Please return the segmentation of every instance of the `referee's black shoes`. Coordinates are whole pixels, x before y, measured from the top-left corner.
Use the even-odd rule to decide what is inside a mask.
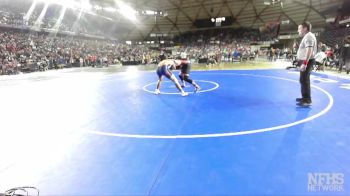
[[[299,103],[295,104],[301,107],[308,107],[312,105],[312,102],[310,101],[300,101],[302,102],[297,102]]]
[[[307,107],[311,106],[312,102],[308,100],[305,100],[301,98],[297,98],[296,101],[297,101],[297,105],[303,107]]]
[[[296,98],[296,102],[301,102],[303,99],[304,98]]]

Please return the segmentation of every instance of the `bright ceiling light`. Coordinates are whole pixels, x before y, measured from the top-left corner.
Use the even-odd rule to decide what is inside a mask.
[[[42,21],[46,13],[49,6],[49,3],[45,3],[45,5],[41,12],[39,16],[36,20],[34,24],[34,28],[39,29],[41,27]]]
[[[116,8],[111,7],[107,7],[102,9],[108,12],[116,12],[117,11]]]
[[[32,15],[33,12],[36,6],[37,2],[37,0],[34,0],[32,3],[31,7],[29,9],[24,17],[25,20],[29,20]]]
[[[40,0],[38,1],[44,2],[48,4],[54,4],[61,5],[65,7],[72,8],[76,8],[78,7],[78,3],[76,1],[68,0]]]
[[[80,8],[83,10],[87,10],[85,11],[91,10],[92,6],[89,2],[89,0],[80,0]]]
[[[133,8],[121,1],[116,1],[117,6],[118,4],[119,9],[119,13],[128,19],[132,21],[136,21],[136,14],[137,12]]]
[[[96,10],[100,10],[104,9],[100,6],[96,5],[92,7]]]
[[[62,21],[64,17],[65,13],[67,9],[66,7],[63,7],[60,12],[60,15],[58,19],[53,28],[54,30],[58,31],[58,30],[62,23]]]
[[[145,11],[147,15],[155,15],[155,11],[147,10]]]

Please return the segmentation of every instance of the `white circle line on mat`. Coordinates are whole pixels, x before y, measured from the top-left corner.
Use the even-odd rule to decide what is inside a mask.
[[[327,106],[323,110],[318,113],[307,118],[303,119],[290,123],[282,125],[271,127],[251,130],[247,130],[231,132],[216,133],[208,134],[200,134],[178,135],[153,135],[133,134],[115,133],[99,131],[88,131],[88,133],[106,136],[115,137],[131,138],[146,139],[186,139],[205,138],[226,137],[244,135],[260,133],[274,131],[283,129],[298,125],[304,123],[311,121],[327,113],[333,106],[334,100],[331,94],[325,90],[320,87],[313,85],[310,86],[317,89],[322,92],[328,97],[329,101]],[[300,82],[295,80],[279,77],[270,76],[262,75],[246,74],[226,73],[221,74],[238,75],[257,77],[262,77],[283,80],[298,83]]]

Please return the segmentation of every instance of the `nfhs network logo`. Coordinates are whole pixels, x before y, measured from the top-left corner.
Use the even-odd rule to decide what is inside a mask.
[[[317,192],[315,191],[334,192],[339,192],[344,191],[344,174],[342,173],[308,173],[308,191]]]

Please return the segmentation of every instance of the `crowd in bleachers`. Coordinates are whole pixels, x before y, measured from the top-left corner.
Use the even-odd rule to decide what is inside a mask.
[[[59,18],[61,11],[63,11],[63,6],[51,4],[47,8],[44,15],[40,16],[42,11],[45,10],[45,2],[38,1],[33,10],[29,13],[33,1],[18,1],[2,0],[0,6],[0,74],[10,74],[19,72],[43,70],[73,66],[95,66],[95,64],[108,64],[116,62],[135,64],[143,64],[156,63],[162,46],[158,46],[158,49],[148,47],[144,45],[130,45],[114,41],[101,39],[95,40],[85,35],[105,35],[99,29],[93,21],[94,16],[87,14],[80,18],[79,15],[79,10],[71,9],[66,9],[61,22]],[[198,61],[205,59],[214,59],[219,62],[222,61],[240,61],[254,58],[258,53],[249,46],[251,42],[264,41],[272,39],[268,34],[262,34],[257,30],[243,29],[227,29],[199,31],[195,33],[183,34],[173,40],[178,47],[174,47],[164,55],[168,58],[174,58],[186,52],[188,58],[194,59]],[[55,30],[51,36],[50,31],[42,32],[42,30],[51,30]],[[75,32],[74,36],[66,32]]]
[[[252,50],[250,45],[238,42],[234,42],[229,44],[214,44],[192,45],[186,45],[180,46],[177,50],[179,54],[184,53],[186,54],[188,58],[197,60],[213,58],[217,62],[232,62],[248,60],[256,57],[259,51]]]
[[[203,30],[181,34],[173,39],[174,45],[163,50],[161,44],[156,42],[157,47],[152,48],[148,45],[138,44],[133,45],[102,39],[97,40],[85,35],[96,35],[103,34],[98,28],[91,26],[91,22],[87,22],[85,18],[78,20],[77,10],[67,9],[59,26],[55,26],[58,20],[58,16],[62,6],[51,5],[39,24],[37,20],[45,4],[38,4],[28,18],[25,17],[31,2],[23,1],[24,5],[0,2],[0,74],[14,74],[20,72],[25,72],[79,66],[104,66],[118,62],[128,64],[144,64],[157,63],[162,58],[190,58],[200,63],[207,62],[234,62],[254,59],[265,54],[270,62],[282,57],[293,60],[297,47],[289,48],[271,48],[259,50],[253,45],[263,42],[276,40],[277,33],[271,32],[262,32],[258,29],[239,28],[235,29],[230,28]],[[325,44],[319,46],[327,57],[324,66],[341,67],[340,49],[335,46],[340,42],[337,38],[349,33],[349,28],[339,30],[327,31],[321,35],[321,40],[325,40]],[[40,31],[44,29],[50,29],[58,27],[56,33],[51,34]],[[65,32],[77,32],[75,35],[66,34]],[[36,27],[40,29],[29,29],[24,27]],[[159,57],[160,53],[164,57]]]
[[[98,40],[84,37],[55,34],[53,35],[46,33],[31,31],[0,29],[0,74],[14,74],[20,72],[43,71],[49,69],[56,69],[65,67],[92,66],[105,66],[116,63],[144,64],[155,63],[159,62],[159,55],[162,51],[151,49],[146,45],[135,44],[131,45],[109,40]],[[266,55],[269,61],[274,61],[280,58],[291,59],[296,51],[297,47],[280,49],[271,47],[265,50],[260,50],[252,49],[251,41],[243,37],[234,37],[231,31],[228,39],[226,34],[208,37],[202,36],[198,37],[197,41],[187,41],[186,36],[180,41],[178,39],[176,45],[171,50],[164,54],[165,58],[175,58],[185,54],[185,58],[189,58],[201,63],[210,61],[221,62],[232,62],[237,61],[250,60],[262,55]],[[338,68],[340,70],[342,63],[340,56],[341,51],[339,45],[331,46],[320,42],[319,49],[322,56],[326,56],[322,62],[323,67]]]
[[[252,49],[251,44],[254,43],[258,43],[264,41],[270,41],[277,37],[276,36],[259,32],[259,30],[241,28],[237,29],[226,28],[228,29],[218,29],[202,31],[190,32],[179,36],[175,38],[175,42],[179,44],[182,48],[178,49],[182,52],[186,52],[190,58],[196,59],[205,58],[213,58],[217,61],[239,61],[253,59],[262,53],[256,49]]]
[[[14,74],[20,71],[27,72],[76,66],[89,66],[106,65],[118,62],[134,64],[142,64],[157,63],[160,51],[151,49],[146,45],[141,45],[137,44],[131,45],[109,40],[101,40],[89,39],[85,37],[74,36],[70,36],[62,34],[52,34],[27,30],[16,30],[7,28],[0,30],[0,66],[1,74]],[[225,37],[224,39],[213,36],[208,39],[202,36],[203,41],[199,42],[178,42],[177,46],[173,47],[170,53],[165,53],[167,58],[176,58],[181,54],[185,53],[187,58],[195,59],[197,61],[213,59],[217,62],[226,61],[239,61],[253,59],[258,55],[258,51],[252,51],[249,40],[243,37],[234,38],[230,32],[230,38],[223,34],[219,35]],[[245,36],[251,37],[247,33]]]
[[[333,29],[324,31],[321,35],[320,38],[323,42],[329,46],[342,45],[344,40],[344,37],[348,35],[350,35],[350,28],[336,28],[338,29]]]
[[[99,35],[103,35],[103,32],[98,30],[98,28],[94,28],[91,23],[88,23],[89,15],[85,15],[78,20],[79,14],[76,10],[70,9],[66,9],[62,21],[58,22],[60,13],[62,10],[62,6],[57,5],[53,4],[48,7],[46,11],[41,20],[38,20],[41,13],[45,5],[44,3],[38,3],[35,8],[30,15],[26,16],[28,9],[30,6],[31,1],[23,1],[22,4],[18,4],[18,2],[10,3],[0,2],[0,26],[7,26],[23,28],[28,27],[40,29],[54,30],[64,32],[73,32],[78,34]],[[55,26],[56,23],[60,25]]]
[[[67,36],[52,36],[49,34],[34,32],[24,32],[12,30],[0,30],[0,74],[14,74],[19,71],[26,72],[59,68],[77,66],[98,66],[107,65],[123,61],[137,61],[141,63],[143,56],[151,51],[148,48],[142,45],[133,46],[116,42],[116,41],[97,40],[82,38]]]

